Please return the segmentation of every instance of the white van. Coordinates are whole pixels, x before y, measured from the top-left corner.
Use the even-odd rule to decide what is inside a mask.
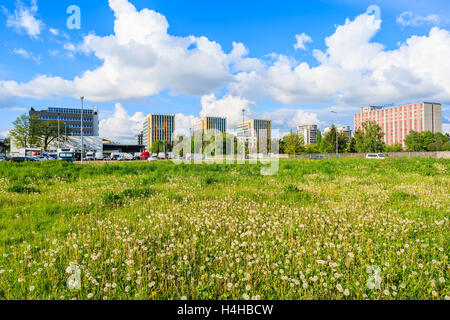
[[[86,161],[94,161],[95,159],[95,153],[90,151],[91,152],[87,152],[85,158]]]
[[[366,155],[366,159],[385,159],[385,155],[381,153],[371,153]]]
[[[158,158],[161,159],[166,159],[166,154],[163,152],[161,152],[158,154]]]

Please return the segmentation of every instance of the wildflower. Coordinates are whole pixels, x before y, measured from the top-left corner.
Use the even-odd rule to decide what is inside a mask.
[[[248,294],[244,293],[243,296],[244,300],[249,300],[250,298]]]
[[[31,292],[35,290],[35,287],[34,286],[30,286],[29,291]]]
[[[347,296],[351,295],[350,294],[350,291],[347,289],[344,290],[344,295]]]

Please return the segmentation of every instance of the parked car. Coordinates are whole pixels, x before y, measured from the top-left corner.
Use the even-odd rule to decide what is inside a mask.
[[[366,159],[385,159],[385,155],[382,153],[371,153],[366,155]]]
[[[150,157],[149,157],[147,161],[152,162],[158,161],[158,158],[153,156],[152,156]]]
[[[150,157],[150,153],[148,152],[142,152],[140,156],[140,160],[148,160]]]
[[[327,159],[327,157],[323,155],[314,155],[310,157],[310,160],[320,160]]]
[[[166,154],[163,152],[161,152],[158,154],[158,158],[161,159],[166,159]]]
[[[6,161],[5,157],[1,156],[0,157],[0,162],[2,162]]]
[[[20,163],[27,162],[33,162],[37,161],[30,157],[14,157],[10,159],[10,162]]]

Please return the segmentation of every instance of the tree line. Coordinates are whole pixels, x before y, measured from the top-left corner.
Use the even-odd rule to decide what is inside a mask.
[[[292,155],[305,154],[318,154],[320,153],[327,154],[336,152],[336,145],[338,145],[339,153],[370,153],[393,152],[401,152],[405,151],[410,152],[445,151],[450,151],[450,137],[439,132],[434,134],[431,132],[420,132],[411,131],[409,135],[405,138],[406,150],[404,150],[402,144],[386,145],[383,139],[385,134],[377,123],[368,121],[370,122],[363,123],[361,130],[356,131],[353,137],[348,137],[345,133],[339,132],[336,134],[337,127],[333,125],[329,131],[323,136],[319,130],[317,137],[317,144],[311,145],[305,145],[303,137],[297,133],[291,132],[280,140],[280,153]],[[338,139],[336,144],[336,138]]]

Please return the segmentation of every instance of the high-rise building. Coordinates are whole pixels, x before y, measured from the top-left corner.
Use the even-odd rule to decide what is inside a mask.
[[[175,115],[161,115],[151,114],[146,117],[144,122],[143,131],[143,143],[146,147],[147,152],[151,150],[153,142],[158,141],[163,141],[173,143],[174,139],[175,123]]]
[[[305,146],[306,145],[312,145],[317,144],[318,125],[303,125],[299,126],[297,131],[299,135],[303,137]]]
[[[421,132],[426,131],[430,131],[434,133],[442,131],[442,107],[441,103],[422,102],[420,103],[386,108],[373,106],[361,108],[361,113],[355,114],[354,121],[355,131],[361,129],[364,122],[373,121],[377,123],[385,134],[384,138],[384,142],[388,145],[399,143],[406,147],[404,141],[411,131]]]
[[[227,125],[227,121],[226,118],[216,117],[202,117],[204,118],[197,119],[194,123],[194,133],[201,131],[204,135],[207,131],[208,130],[212,130],[216,129],[221,132],[226,132]]]
[[[50,107],[48,110],[44,110],[38,111],[33,108],[30,108],[29,115],[38,117],[40,120],[47,121],[53,120],[60,121],[61,128],[66,128],[68,136],[81,136],[81,109],[71,108]],[[98,111],[95,109],[83,109],[83,136],[99,136],[99,128]]]
[[[246,142],[248,142],[250,149],[254,149],[265,139],[267,142],[267,147],[269,151],[271,144],[271,120],[263,120],[253,119],[242,122],[238,125],[237,134],[237,138]]]

